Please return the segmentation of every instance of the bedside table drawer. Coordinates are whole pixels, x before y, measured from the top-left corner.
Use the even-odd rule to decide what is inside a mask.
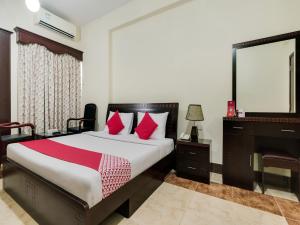
[[[250,134],[252,131],[251,124],[245,122],[231,121],[223,121],[223,133],[230,134]]]
[[[208,168],[201,166],[202,165],[198,162],[194,161],[187,161],[183,160],[177,163],[177,172],[180,173],[190,175],[194,177],[202,177],[207,176],[208,172],[209,174]]]
[[[199,147],[189,146],[178,146],[177,149],[177,157],[182,159],[185,160],[191,160],[200,162],[209,160],[209,149],[207,148],[201,148],[199,151]]]
[[[210,183],[210,152],[211,140],[203,139],[199,139],[198,142],[193,142],[187,141],[177,140],[176,145],[176,172],[177,176],[202,182],[206,183]]]

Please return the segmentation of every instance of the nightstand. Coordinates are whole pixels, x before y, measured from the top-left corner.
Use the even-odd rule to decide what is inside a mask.
[[[210,158],[211,140],[203,139],[199,139],[198,143],[178,139],[176,143],[176,172],[177,176],[194,180],[210,184]]]

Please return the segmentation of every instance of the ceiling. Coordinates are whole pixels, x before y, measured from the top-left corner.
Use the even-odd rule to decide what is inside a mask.
[[[41,6],[52,13],[65,19],[77,25],[83,25],[110,12],[111,11],[125,4],[131,0],[40,0]]]

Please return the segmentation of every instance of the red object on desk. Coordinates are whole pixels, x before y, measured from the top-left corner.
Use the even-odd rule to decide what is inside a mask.
[[[228,101],[227,116],[228,117],[234,117],[236,115],[235,106],[235,101]]]

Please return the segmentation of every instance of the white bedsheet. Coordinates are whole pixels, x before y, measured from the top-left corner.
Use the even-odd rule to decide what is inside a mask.
[[[7,157],[62,188],[88,203],[89,207],[92,207],[102,200],[102,189],[101,178],[99,172],[89,168],[72,163],[60,160],[40,153],[30,149],[20,144],[10,144],[7,148]],[[104,132],[86,132],[86,133],[60,137],[50,139],[54,141],[71,146],[112,155],[125,158],[131,163],[132,174],[131,179],[135,177],[153,165],[171,152],[174,148],[174,144],[172,139],[154,140],[142,140],[134,135],[110,135]]]

